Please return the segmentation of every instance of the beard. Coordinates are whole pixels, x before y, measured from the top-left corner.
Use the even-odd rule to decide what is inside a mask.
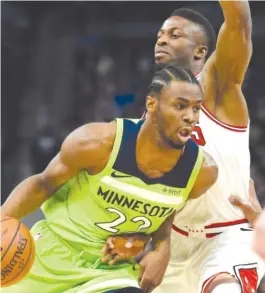
[[[183,143],[184,144],[178,143],[165,136],[163,135],[165,134],[161,133],[160,134],[163,139],[164,143],[166,143],[170,148],[175,149],[181,150],[185,146],[187,142]]]
[[[160,110],[158,106],[158,110],[156,114],[156,118],[155,127],[157,128],[158,134],[163,145],[167,145],[168,147],[172,149],[176,149],[180,150],[185,146],[187,142],[183,143],[177,142],[172,139],[165,134],[166,133],[165,130],[166,128],[163,122],[163,120],[160,114]]]

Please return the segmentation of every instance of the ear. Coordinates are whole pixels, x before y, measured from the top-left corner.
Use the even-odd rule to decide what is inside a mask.
[[[157,98],[153,97],[148,95],[146,99],[146,108],[147,112],[152,113],[154,113],[156,111],[157,105]]]
[[[197,60],[205,58],[208,52],[208,47],[204,45],[200,45],[196,47],[194,56]]]

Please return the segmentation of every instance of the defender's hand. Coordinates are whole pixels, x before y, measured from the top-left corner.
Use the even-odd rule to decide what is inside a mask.
[[[112,236],[108,237],[106,242],[102,250],[103,255],[102,262],[109,260],[110,265],[115,263],[121,260],[129,260],[137,255],[143,251],[146,245],[151,239],[151,235],[135,234],[127,235]]]
[[[241,209],[243,212],[246,218],[251,225],[254,226],[254,224],[260,214],[260,212],[255,210],[250,204],[243,203],[241,199],[239,197],[235,196],[230,196],[229,199],[230,203],[235,206]]]
[[[168,265],[169,259],[169,253],[165,254],[158,251],[152,251],[150,252],[144,256],[140,263],[140,273],[139,278],[140,288],[144,290],[145,293],[149,293],[153,291],[156,287],[160,285],[162,281]]]

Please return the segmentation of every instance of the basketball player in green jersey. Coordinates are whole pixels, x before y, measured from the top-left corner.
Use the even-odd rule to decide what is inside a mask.
[[[161,250],[169,252],[169,241],[174,212],[182,208],[188,197],[194,198],[200,196],[216,181],[218,169],[211,157],[203,153],[202,149],[189,138],[194,126],[198,120],[203,95],[200,85],[192,73],[184,69],[170,65],[155,74],[149,89],[146,105],[148,117],[145,121],[120,119],[110,123],[92,123],[78,128],[66,138],[59,153],[42,173],[28,178],[16,187],[2,208],[2,215],[20,219],[34,211],[41,206],[46,219],[36,223],[31,232],[36,242],[36,258],[33,266],[27,277],[17,284],[3,289],[2,293],[62,293],[93,293],[114,290],[131,293],[140,291],[138,281],[139,271],[137,265],[128,261],[111,266],[101,261],[102,256],[101,251],[108,236],[137,232],[152,236],[156,246],[154,250],[145,256],[145,271],[148,278],[148,270],[158,270],[157,276],[162,277],[169,261]],[[144,291],[149,292],[153,289],[145,281]],[[155,262],[160,266],[148,266],[148,260]]]

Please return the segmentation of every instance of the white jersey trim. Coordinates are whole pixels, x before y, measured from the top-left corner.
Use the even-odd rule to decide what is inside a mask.
[[[246,131],[248,128],[248,126],[236,126],[227,124],[222,122],[216,118],[202,105],[202,110],[204,114],[214,122],[219,125],[228,130],[234,131],[237,132],[246,132]]]
[[[179,205],[183,203],[184,201],[183,196],[182,198],[182,194],[180,191],[180,196],[170,196],[144,189],[144,188],[133,186],[124,182],[121,182],[109,176],[104,176],[101,180],[102,182],[122,191],[123,192],[127,192],[132,194],[143,199],[149,200],[163,204],[175,205]]]
[[[230,125],[222,122],[215,117],[202,105],[202,110],[206,116],[212,120],[214,122],[220,126],[221,126],[226,129],[229,130],[237,132],[245,132],[247,130],[248,126],[244,126]],[[201,79],[202,75],[202,71],[196,74],[195,75],[197,80],[199,81]]]

